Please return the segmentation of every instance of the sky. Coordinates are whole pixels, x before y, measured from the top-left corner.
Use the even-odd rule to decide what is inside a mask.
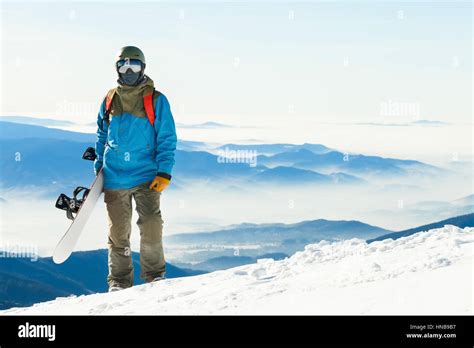
[[[138,45],[147,56],[147,73],[155,82],[157,88],[169,98],[176,121],[182,123],[196,123],[210,121],[240,125],[276,126],[284,131],[287,124],[292,123],[291,132],[297,134],[310,122],[350,123],[368,122],[381,123],[397,123],[425,119],[454,123],[472,122],[472,4],[468,2],[415,2],[347,1],[269,2],[245,3],[212,1],[184,2],[1,2],[1,114],[67,119],[81,123],[94,122],[101,102],[108,89],[116,86],[115,53],[124,45]]]

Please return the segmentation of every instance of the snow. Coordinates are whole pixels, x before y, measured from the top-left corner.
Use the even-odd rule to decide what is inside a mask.
[[[474,228],[468,227],[463,229],[448,225],[443,228],[435,229],[395,240],[389,239],[369,244],[362,240],[354,239],[331,243],[324,241],[306,246],[304,250],[284,260],[263,259],[254,264],[198,276],[165,280],[157,283],[143,285],[113,293],[63,298],[25,308],[15,308],[0,312],[4,315],[50,315],[85,314],[100,315],[131,314],[366,314],[472,314],[473,292],[473,264]]]

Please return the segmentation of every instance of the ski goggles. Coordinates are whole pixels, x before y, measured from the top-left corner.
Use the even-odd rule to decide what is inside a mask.
[[[141,71],[142,69],[142,63],[140,60],[134,59],[122,59],[117,62],[116,67],[117,65],[117,70],[118,72],[123,74],[127,72],[129,68],[130,70],[131,68],[132,72],[137,73]]]

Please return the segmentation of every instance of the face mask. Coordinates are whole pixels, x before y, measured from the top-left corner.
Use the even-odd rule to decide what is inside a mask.
[[[129,70],[125,73],[119,73],[119,77],[123,84],[130,86],[135,86],[141,77],[141,72],[139,72],[135,73],[130,70]]]

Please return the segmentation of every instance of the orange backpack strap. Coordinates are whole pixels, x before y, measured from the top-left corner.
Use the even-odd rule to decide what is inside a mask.
[[[110,117],[109,117],[111,110],[113,99],[115,95],[116,91],[116,88],[112,88],[114,89],[109,90],[106,96],[105,101],[105,110],[104,119],[109,126],[110,123]]]
[[[145,89],[143,96],[144,108],[149,121],[152,126],[154,126],[155,118],[155,114],[154,105],[156,102],[157,97],[159,96],[160,92],[156,91],[153,87],[150,87]]]

